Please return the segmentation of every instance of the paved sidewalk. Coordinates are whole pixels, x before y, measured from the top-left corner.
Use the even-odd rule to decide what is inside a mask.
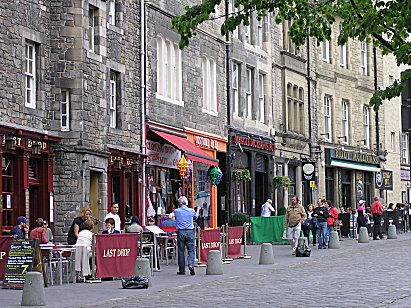
[[[177,265],[162,265],[162,271],[154,273],[153,286],[146,290],[122,290],[120,280],[93,284],[74,284],[45,288],[47,307],[125,307],[141,305],[155,307],[249,307],[258,305],[265,307],[392,307],[411,307],[411,288],[409,277],[411,272],[408,268],[407,261],[411,254],[411,233],[399,235],[397,240],[371,241],[367,244],[360,244],[348,238],[341,241],[341,249],[333,250],[319,250],[314,246],[311,258],[297,258],[291,255],[291,248],[287,245],[274,245],[275,265],[258,265],[260,245],[247,246],[247,253],[253,258],[235,260],[223,267],[224,275],[216,276],[205,275],[205,268],[196,268],[196,276],[176,276]],[[16,307],[20,305],[22,291],[0,289],[0,307]]]

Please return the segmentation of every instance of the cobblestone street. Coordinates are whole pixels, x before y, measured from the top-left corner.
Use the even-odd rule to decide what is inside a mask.
[[[100,284],[73,284],[46,288],[47,307],[130,307],[134,306],[171,307],[262,307],[411,307],[411,286],[409,277],[411,272],[406,266],[411,252],[410,242],[411,232],[393,240],[371,241],[367,244],[357,244],[355,240],[343,239],[340,250],[319,250],[314,246],[311,258],[296,258],[291,255],[289,246],[283,245],[274,246],[275,265],[258,265],[259,245],[247,246],[253,259],[247,260],[236,260],[224,267],[224,276],[205,276],[205,268],[196,268],[197,275],[193,277],[189,275],[183,276],[176,276],[177,265],[162,266],[162,271],[154,274],[153,287],[146,290],[122,290],[119,281],[104,282]],[[22,291],[0,290],[1,307],[19,307]]]

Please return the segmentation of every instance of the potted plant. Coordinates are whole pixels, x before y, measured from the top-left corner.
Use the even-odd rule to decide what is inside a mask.
[[[245,168],[240,168],[238,169],[234,169],[232,175],[233,180],[238,181],[251,181],[251,175],[249,170]]]
[[[290,184],[290,181],[288,176],[277,176],[273,178],[273,187],[274,189],[281,188],[288,188]]]
[[[247,215],[244,213],[235,213],[231,215],[230,224],[230,226],[243,226],[244,223],[248,221],[248,215]]]

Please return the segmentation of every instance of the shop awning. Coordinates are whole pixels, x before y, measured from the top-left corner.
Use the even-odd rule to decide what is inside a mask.
[[[381,170],[379,167],[371,165],[358,163],[350,162],[345,162],[336,160],[332,160],[331,162],[331,166],[334,166],[343,168],[359,170],[373,172],[377,172]]]
[[[164,139],[180,150],[184,152],[187,159],[208,165],[213,166],[218,166],[218,160],[208,156],[207,154],[188,140],[182,137],[155,130],[152,130],[152,132]]]

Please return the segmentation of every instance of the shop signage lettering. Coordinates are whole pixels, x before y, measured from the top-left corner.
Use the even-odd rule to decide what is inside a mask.
[[[27,148],[32,148],[33,144],[39,144],[41,146],[41,150],[43,151],[46,150],[47,146],[47,143],[46,142],[31,140],[32,139],[27,139]]]
[[[14,136],[10,137],[14,140],[14,143],[16,147],[24,147],[31,149],[34,143],[35,144],[39,144],[41,149],[41,151],[46,151],[48,147],[48,143],[40,140],[34,140],[27,138],[25,139],[21,137]],[[5,145],[6,137],[4,134],[1,139],[0,139],[3,145],[4,143]]]
[[[210,242],[206,243],[202,243],[201,245],[203,250],[204,249],[212,249],[214,248],[219,249],[220,245],[220,242]]]
[[[218,141],[205,137],[199,136],[195,136],[195,145],[198,145],[196,146],[212,149],[218,149]]]
[[[122,249],[119,248],[115,249],[111,249],[103,250],[103,256],[104,258],[109,257],[128,257],[130,253],[130,249]]]
[[[246,137],[242,137],[237,135],[235,137],[234,135],[232,140],[234,143],[246,146],[263,150],[273,152],[275,152],[275,145],[268,142],[267,142]]]
[[[181,153],[179,150],[168,144],[161,145],[160,143],[150,140],[146,140],[146,149],[148,157],[147,158],[147,163],[151,165],[159,166],[176,169],[179,161],[181,157]]]
[[[14,136],[11,138],[13,138],[15,142],[15,146],[20,147],[22,146],[22,139],[23,138]],[[5,144],[6,138],[5,134],[4,136],[3,134],[2,143]]]
[[[241,244],[242,242],[242,237],[240,238],[230,239],[229,242],[230,245],[235,244]]]
[[[379,163],[379,157],[373,155],[362,153],[358,153],[350,152],[342,150],[335,150],[335,153],[333,158],[342,160],[353,161],[363,163],[378,165]]]

